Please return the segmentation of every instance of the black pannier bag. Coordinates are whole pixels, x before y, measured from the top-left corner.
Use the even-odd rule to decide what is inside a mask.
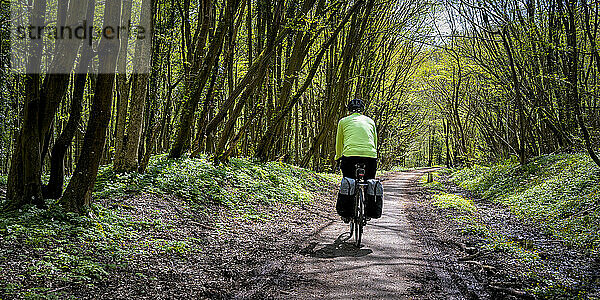
[[[366,182],[368,183],[367,190],[367,195],[365,203],[365,216],[372,218],[380,218],[382,214],[383,198],[383,187],[380,181],[375,179],[370,179]]]
[[[355,180],[347,177],[343,177],[341,181],[340,187],[337,200],[336,207],[336,211],[341,217],[348,218],[352,217],[353,213],[354,206],[355,190]]]

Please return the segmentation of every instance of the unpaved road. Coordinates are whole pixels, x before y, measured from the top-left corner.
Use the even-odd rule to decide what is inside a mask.
[[[341,221],[330,222],[310,243],[306,250],[307,255],[300,259],[302,276],[314,282],[307,289],[289,294],[290,298],[303,299],[400,299],[412,298],[413,291],[419,288],[417,277],[426,267],[427,262],[405,213],[406,205],[415,197],[410,197],[411,183],[425,174],[427,170],[418,170],[398,174],[383,182],[384,188],[384,212],[381,218],[370,221],[363,231],[363,246],[359,249],[351,244],[352,240],[348,240],[349,234],[349,226]]]

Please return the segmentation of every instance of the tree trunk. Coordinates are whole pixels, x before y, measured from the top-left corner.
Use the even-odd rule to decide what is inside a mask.
[[[526,150],[525,121],[523,101],[521,93],[520,84],[519,80],[517,76],[516,68],[515,63],[513,58],[512,49],[508,40],[508,28],[505,26],[502,31],[501,35],[502,35],[503,44],[508,56],[511,73],[511,77],[513,82],[513,86],[516,106],[518,113],[518,124],[519,128],[518,141],[519,148],[518,152],[520,164],[524,165],[526,161]]]
[[[31,42],[30,49],[30,56],[26,67],[28,73],[25,77],[25,103],[22,127],[19,131],[16,141],[11,162],[11,167],[8,178],[5,210],[17,209],[26,204],[33,203],[40,207],[44,206],[41,189],[40,135],[38,126],[40,101],[40,87],[41,58],[43,47],[41,39],[38,39]],[[32,17],[31,24],[43,24],[46,8],[46,0],[37,0],[33,4]],[[31,159],[34,161],[27,161]]]
[[[169,154],[169,158],[177,158],[182,156],[189,147],[189,142],[191,134],[193,119],[197,106],[199,100],[205,85],[209,77],[211,70],[219,56],[224,42],[224,38],[229,26],[233,26],[233,20],[237,14],[240,1],[236,0],[228,0],[225,11],[220,20],[209,48],[203,62],[195,83],[194,84],[195,89],[192,95],[186,101],[180,117],[179,124],[174,144]]]
[[[448,122],[444,119],[443,121],[444,131],[445,140],[446,156],[446,167],[452,168],[451,167],[453,166],[452,163],[450,152],[449,139],[449,126]]]
[[[596,165],[600,167],[600,160],[596,154],[590,140],[589,133],[585,125],[584,119],[581,110],[581,100],[578,89],[578,62],[577,39],[577,30],[575,17],[576,1],[572,0],[567,0],[568,26],[565,27],[567,37],[567,41],[569,66],[569,93],[572,104],[574,102],[576,118],[586,146],[588,153]],[[595,50],[595,42],[593,42],[594,52],[597,54]],[[584,9],[587,9],[586,5],[584,3]]]
[[[68,87],[69,75],[73,68],[78,51],[83,41],[74,39],[61,39],[56,41],[56,45],[52,51],[54,55],[47,74],[41,87],[39,87],[42,47],[41,40],[32,41],[31,55],[27,68],[27,94],[24,121],[17,141],[19,141],[13,155],[13,166],[9,178],[7,193],[8,202],[5,209],[14,209],[28,203],[34,203],[39,206],[44,206],[42,195],[41,173],[42,163],[42,153],[46,153],[49,143],[44,143],[44,139],[54,119],[54,115]],[[66,24],[78,24],[84,18],[88,2],[83,1],[70,2],[66,19]],[[44,17],[46,10],[46,1],[34,1],[32,24],[45,24]]]
[[[57,199],[62,196],[64,180],[64,162],[65,156],[77,129],[81,118],[82,104],[87,77],[86,73],[93,54],[88,48],[81,48],[81,55],[77,73],[75,76],[75,81],[73,90],[73,94],[70,105],[70,112],[68,121],[61,134],[55,142],[51,154],[50,162],[51,166],[50,171],[50,177],[47,185],[43,187],[43,194],[44,198]],[[86,19],[90,21],[93,17],[95,6],[95,0],[88,0]]]
[[[256,76],[258,76],[263,68],[267,68],[271,57],[274,52],[274,47],[270,47],[261,53],[260,55],[250,67],[244,76],[238,83],[233,91],[225,101],[218,112],[207,125],[203,136],[209,137],[217,127],[225,118],[229,110],[233,108],[236,102],[235,101],[239,96],[247,87],[250,84],[254,81]],[[290,32],[290,27],[285,27],[279,34],[274,41],[274,45],[280,43]]]
[[[121,38],[119,55],[117,61],[116,90],[117,94],[116,105],[116,122],[114,134],[114,149],[115,149],[113,166],[123,166],[124,153],[125,133],[127,122],[127,116],[128,112],[131,86],[131,82],[127,77],[127,65],[129,32],[125,30],[125,35],[122,40]],[[124,0],[121,19],[121,25],[129,21],[131,17],[132,0]]]
[[[268,71],[270,59],[267,58],[259,67],[253,76],[251,81],[246,87],[238,102],[230,113],[229,118],[224,127],[223,131],[217,144],[215,160],[220,161],[226,160],[228,158],[223,155],[227,149],[225,147],[230,138],[236,123],[249,97],[253,95],[257,89],[259,89],[264,81]],[[266,47],[263,52],[272,53],[274,52],[276,46],[275,41],[277,37],[281,19],[282,2],[279,3],[275,10],[273,24],[275,25],[269,31]]]
[[[269,124],[271,124],[267,129],[257,149],[256,156],[263,161],[268,160],[268,155],[274,142],[275,134],[284,123],[286,118],[291,112],[293,108],[298,102],[303,94],[310,85],[326,52],[337,38],[338,34],[344,27],[351,17],[355,13],[359,6],[363,4],[363,1],[357,1],[348,12],[342,21],[327,40],[321,47],[303,84],[296,92],[294,96],[278,113],[274,120]],[[309,163],[305,158],[305,164]]]
[[[366,26],[366,22],[370,15],[372,9],[375,1],[371,0],[367,2],[361,25],[358,24],[358,20],[354,20],[350,29],[346,40],[346,44],[342,52],[342,62],[340,66],[338,78],[336,86],[333,104],[325,116],[324,120],[324,124],[315,138],[311,147],[309,148],[308,153],[301,162],[301,166],[307,166],[311,157],[318,149],[318,147],[324,143],[325,139],[331,132],[335,124],[334,117],[338,114],[340,109],[346,101],[348,96],[348,81],[351,63],[355,55],[359,48]],[[357,1],[357,4],[362,3]]]
[[[62,196],[64,180],[64,159],[68,148],[71,144],[72,139],[78,127],[81,117],[83,94],[87,76],[84,72],[80,72],[76,76],[70,110],[69,119],[62,133],[56,141],[52,150],[50,177],[48,184],[43,189],[44,198],[57,199]],[[87,69],[88,63],[82,60],[82,66],[85,65],[84,71]]]
[[[149,29],[145,38],[136,40],[134,72],[132,86],[132,98],[126,132],[126,137],[123,141],[122,159],[118,162],[115,158],[114,170],[118,172],[132,172],[137,171],[139,166],[138,153],[140,145],[148,83],[150,70],[149,65],[152,47],[152,33],[153,29],[151,24],[152,14],[150,0],[144,0],[142,3],[142,11],[140,15],[140,20],[142,20],[141,26]]]
[[[291,55],[288,60],[283,82],[279,95],[277,116],[281,110],[285,110],[288,104],[292,89],[298,78],[298,74],[311,45],[315,40],[313,32],[317,23],[311,23],[311,28],[306,32],[297,32]],[[281,141],[281,136],[279,131],[277,134],[264,134],[258,145],[256,156],[263,161],[274,158],[270,153],[273,148],[277,140]],[[286,118],[291,112],[291,110],[284,114],[284,119],[276,118],[267,124],[269,125],[268,130],[281,129]],[[314,6],[315,0],[306,0],[303,5],[301,13],[304,15]],[[324,1],[320,1],[316,11],[316,16],[321,15]]]
[[[88,123],[83,143],[82,153],[79,157],[75,171],[60,202],[67,211],[83,213],[91,202],[91,195],[94,186],[105,141],[106,131],[111,115],[111,108],[115,76],[116,60],[120,46],[117,40],[102,39],[100,46],[102,50],[99,55],[99,73],[97,77],[96,86]],[[121,0],[106,0],[104,11],[105,23],[103,27],[119,24],[121,12]]]

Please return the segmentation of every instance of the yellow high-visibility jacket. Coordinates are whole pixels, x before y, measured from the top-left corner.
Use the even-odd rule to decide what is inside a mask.
[[[374,121],[370,118],[359,113],[354,113],[339,120],[337,129],[336,140],[336,153],[335,158],[336,160],[344,156],[348,157],[355,156],[377,158],[377,133]]]

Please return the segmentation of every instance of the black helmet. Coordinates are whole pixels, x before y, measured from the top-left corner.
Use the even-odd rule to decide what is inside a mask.
[[[347,108],[349,112],[360,112],[364,111],[365,105],[364,107],[364,102],[360,99],[356,98],[358,99],[353,99],[348,102]]]

